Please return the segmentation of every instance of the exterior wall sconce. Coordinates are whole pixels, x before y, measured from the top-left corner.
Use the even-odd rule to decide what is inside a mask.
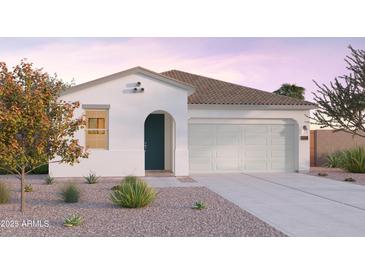
[[[302,130],[302,135],[304,135],[308,133],[308,127],[305,125],[303,125]]]
[[[301,133],[300,140],[308,140],[308,127],[305,125],[303,125]]]

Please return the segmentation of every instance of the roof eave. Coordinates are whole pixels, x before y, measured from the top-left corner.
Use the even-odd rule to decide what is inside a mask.
[[[189,96],[195,92],[195,87],[187,83],[168,77],[147,69],[138,66],[133,68],[112,74],[90,81],[77,85],[67,89],[61,93],[61,96],[82,90],[91,87],[107,82],[115,80],[127,75],[135,73],[140,73],[153,78],[161,80],[161,81],[169,83],[183,89],[187,91]]]

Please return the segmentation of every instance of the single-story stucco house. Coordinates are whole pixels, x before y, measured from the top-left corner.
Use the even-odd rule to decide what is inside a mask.
[[[88,148],[90,154],[88,159],[82,159],[80,163],[73,166],[55,163],[50,164],[50,174],[55,177],[81,177],[93,172],[100,176],[122,176],[129,175],[144,176],[146,171],[153,170],[169,171],[176,176],[186,176],[193,173],[249,172],[280,171],[291,172],[308,170],[310,165],[309,134],[309,111],[316,107],[313,103],[271,93],[186,72],[175,70],[158,73],[139,67],[130,69],[75,86],[62,93],[61,99],[67,101],[80,101],[80,108],[76,111],[75,116],[86,115],[87,127],[76,134],[82,145]]]

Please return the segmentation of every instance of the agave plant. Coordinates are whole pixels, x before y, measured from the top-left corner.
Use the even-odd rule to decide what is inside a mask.
[[[336,152],[332,154],[327,156],[326,162],[325,166],[331,168],[341,168],[343,167],[344,157],[344,153],[342,152]]]
[[[110,196],[111,201],[116,205],[126,208],[137,208],[144,207],[148,205],[153,202],[156,196],[156,191],[152,188],[144,181],[140,179],[133,176],[129,176],[124,179],[120,185],[113,190]]]
[[[33,192],[33,188],[31,184],[27,184],[29,185],[25,185],[24,190],[26,192]]]
[[[52,185],[54,182],[55,180],[56,179],[48,175],[45,179],[45,183],[48,185]]]
[[[72,227],[82,225],[80,224],[84,223],[84,221],[83,217],[77,214],[74,214],[66,218],[64,222],[64,226],[68,227]]]
[[[200,201],[197,201],[197,203],[196,201],[192,207],[192,209],[197,209],[199,210],[204,209],[206,208],[206,204],[205,206],[204,202]]]
[[[358,147],[353,149],[347,150],[343,152],[343,168],[350,172],[357,173],[365,173],[365,151],[363,147]]]
[[[91,172],[90,172],[88,176],[87,176],[83,178],[87,181],[85,182],[89,184],[94,184],[98,182],[96,181],[98,181],[100,177],[97,177],[95,173]]]

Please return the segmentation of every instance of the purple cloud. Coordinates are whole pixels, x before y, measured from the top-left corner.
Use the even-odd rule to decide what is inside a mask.
[[[348,51],[347,47],[350,43],[353,47],[365,49],[365,38],[0,38],[0,60],[12,65],[18,63],[20,59],[27,58],[50,73],[56,73],[67,82],[74,78],[77,84],[138,65],[160,72],[171,69],[178,69],[244,85],[268,91],[276,90],[283,82],[295,83],[306,88],[306,99],[312,100],[311,92],[316,90],[313,79],[321,83],[327,83],[335,77],[345,73],[345,64],[343,60]]]

